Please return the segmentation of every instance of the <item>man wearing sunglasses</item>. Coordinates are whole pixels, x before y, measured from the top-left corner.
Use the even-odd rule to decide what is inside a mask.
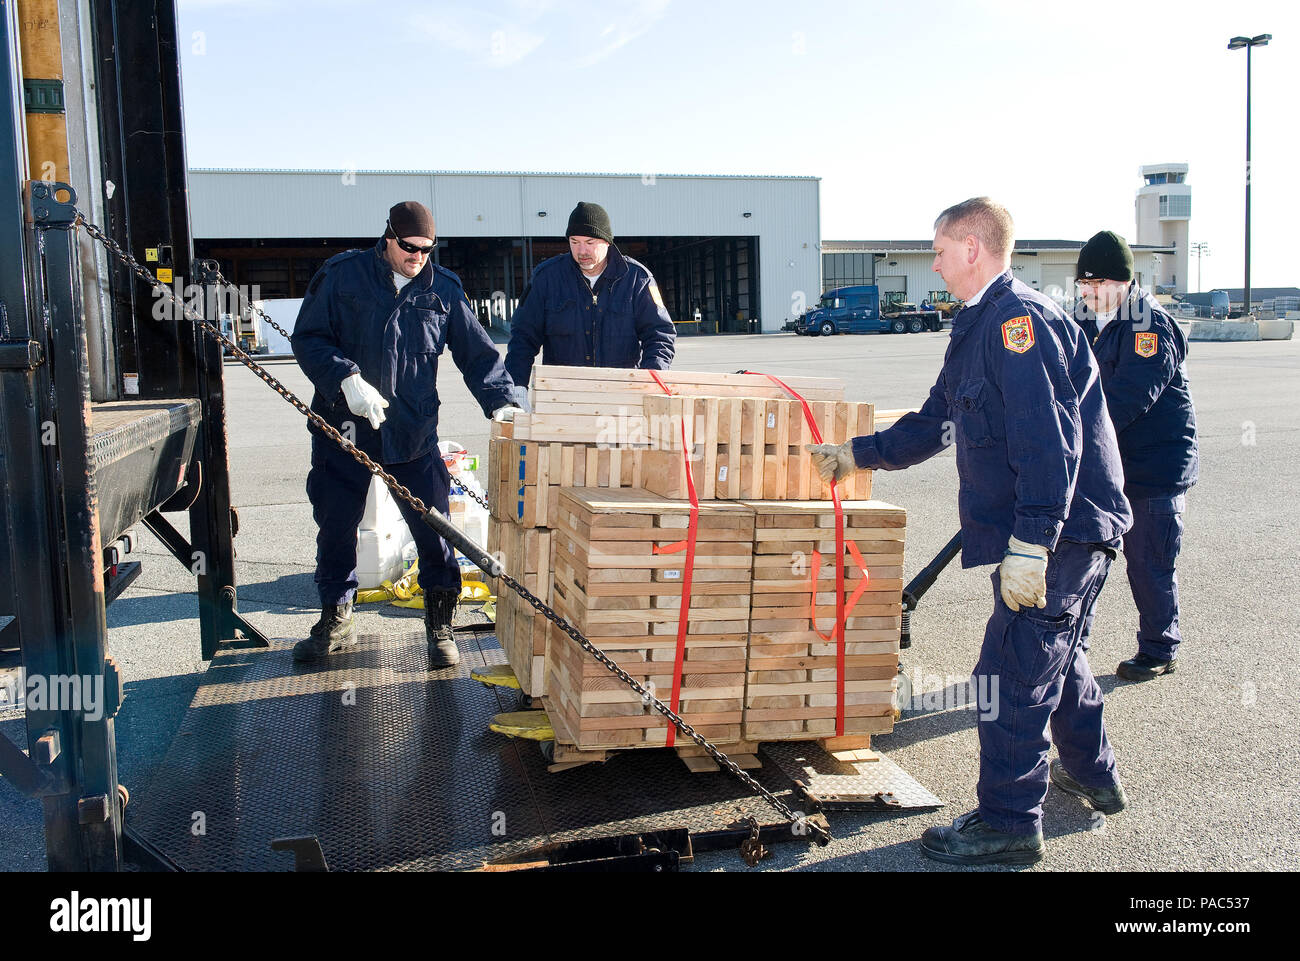
[[[294,355],[316,389],[311,408],[425,503],[447,515],[450,477],[438,450],[438,359],[447,348],[484,414],[502,420],[512,418],[515,392],[496,348],[471,311],[457,276],[430,261],[435,245],[434,219],[425,205],[410,200],[390,208],[383,237],[369,250],[350,250],[329,259],[311,280],[291,337]],[[312,458],[306,488],[318,528],[316,582],[323,612],[308,638],[294,646],[294,660],[313,660],[357,645],[351,605],[358,585],[356,570],[357,533],[370,485],[370,473],[335,443],[312,428]],[[431,665],[444,668],[460,661],[450,622],[462,587],[454,550],[420,520],[418,513],[402,501],[398,502],[419,551],[419,582],[425,597],[425,622]]]
[[[1151,296],[1134,282],[1133,253],[1124,239],[1112,231],[1095,234],[1082,248],[1076,267],[1079,296],[1074,316],[1097,358],[1108,411],[1116,432],[1125,479],[1125,492],[1133,508],[1134,524],[1124,537],[1127,575],[1139,616],[1136,656],[1120,663],[1115,673],[1129,681],[1145,681],[1174,671],[1181,638],[1176,560],[1181,546],[1186,492],[1198,480],[1199,454],[1196,420],[1185,364],[1189,342],[1177,323]]]
[[[615,247],[609,216],[600,204],[581,202],[571,213],[565,234],[571,251],[544,261],[535,268],[531,281],[511,319],[511,336],[506,355],[506,367],[515,383],[526,388],[539,349],[544,364],[664,370],[670,367],[675,351],[675,329],[651,271],[635,260],[625,256]]]

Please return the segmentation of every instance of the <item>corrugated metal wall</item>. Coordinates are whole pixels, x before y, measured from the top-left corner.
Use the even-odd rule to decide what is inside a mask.
[[[765,331],[777,330],[802,302],[814,303],[820,291],[820,253],[819,181],[815,178],[770,178],[592,175],[257,171],[192,171],[190,175],[191,213],[195,237],[206,239],[300,238],[378,236],[387,208],[399,200],[416,199],[433,209],[440,237],[563,237],[570,209],[580,200],[598,202],[609,211],[615,236],[672,237],[755,236],[759,238],[760,317]]]

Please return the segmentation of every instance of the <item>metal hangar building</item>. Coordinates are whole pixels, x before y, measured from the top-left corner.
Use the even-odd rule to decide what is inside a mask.
[[[802,303],[814,304],[821,290],[819,178],[421,171],[196,170],[190,172],[190,202],[196,256],[218,259],[224,275],[236,285],[258,286],[261,300],[301,298],[314,272],[333,254],[351,248],[372,246],[383,230],[387,208],[403,200],[419,200],[433,211],[438,231],[437,261],[460,276],[471,304],[485,324],[505,328],[537,262],[568,250],[564,234],[569,213],[579,200],[600,203],[609,212],[618,248],[653,271],[672,318],[690,332],[697,307],[702,319],[698,332],[736,333],[777,331]]]

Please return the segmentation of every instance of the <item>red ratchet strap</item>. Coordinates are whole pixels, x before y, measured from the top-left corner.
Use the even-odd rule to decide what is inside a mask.
[[[836,608],[835,625],[830,638],[817,631],[815,619],[817,578],[821,555],[815,551],[812,587],[811,624],[813,631],[826,642],[836,637],[837,676],[836,681],[836,736],[843,736],[845,725],[845,663],[846,645],[845,636],[847,613],[845,602],[845,578],[844,561],[845,545],[843,513],[836,482],[831,480],[831,496],[835,517],[836,569],[835,604]],[[805,417],[815,443],[820,444],[824,441],[808,403],[803,397],[774,375],[764,375],[801,403]],[[853,595],[851,608],[857,601],[867,584],[866,570],[855,544],[850,542],[849,546],[864,574],[863,581]]]
[[[692,477],[685,419],[682,421],[682,443],[685,474],[691,506],[686,540],[661,548],[656,545],[651,550],[656,554],[677,553],[684,549],[686,554],[682,582],[682,589],[670,706],[674,713],[679,713],[679,707],[690,602],[692,579],[696,548],[699,505],[696,490]],[[676,728],[670,724],[667,731],[666,747],[674,747]],[[655,381],[670,397],[673,393],[664,383],[656,372],[651,369],[650,374]]]

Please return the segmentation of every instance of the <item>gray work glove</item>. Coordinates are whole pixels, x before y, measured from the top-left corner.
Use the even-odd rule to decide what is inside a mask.
[[[824,481],[828,483],[832,480],[841,481],[857,469],[852,450],[852,441],[839,445],[826,444],[816,445],[806,445],[806,449],[812,456],[812,462]]]
[[[1009,609],[1018,612],[1022,606],[1042,608],[1046,607],[1046,592],[1045,573],[1049,554],[1045,547],[1024,542],[1012,536],[999,569],[1001,581],[1001,597]]]
[[[376,431],[386,418],[384,411],[389,405],[375,388],[368,384],[357,372],[342,380],[341,387],[350,410],[357,416],[366,418]]]

